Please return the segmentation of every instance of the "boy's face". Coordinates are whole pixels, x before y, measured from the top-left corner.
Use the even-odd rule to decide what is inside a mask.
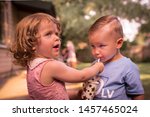
[[[48,22],[46,19],[44,22],[43,20],[39,26],[38,31],[38,33],[40,36],[38,40],[38,44],[36,48],[36,51],[37,55],[48,58],[58,58],[59,54],[60,46],[61,44],[59,36],[59,31],[56,25],[57,24],[52,23],[54,22]]]
[[[123,39],[122,38],[116,39],[115,33],[113,32],[112,31],[110,27],[105,27],[105,28],[103,27],[102,29],[98,29],[94,32],[90,33],[89,38],[89,43],[91,47],[92,53],[92,54],[96,59],[100,58],[101,61],[105,63],[105,62],[109,62],[117,60],[121,55],[120,56],[119,49],[121,48],[123,41]]]

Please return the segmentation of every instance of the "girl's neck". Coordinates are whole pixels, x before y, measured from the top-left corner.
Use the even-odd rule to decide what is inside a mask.
[[[35,56],[35,60],[37,58],[42,58],[49,59],[53,59],[58,60],[59,58],[46,57],[42,55],[38,54]]]
[[[52,58],[49,58],[39,54],[38,54],[34,57],[37,58],[41,58],[50,59]]]

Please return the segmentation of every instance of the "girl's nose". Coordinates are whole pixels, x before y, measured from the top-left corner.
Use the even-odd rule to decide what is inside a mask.
[[[56,41],[60,41],[61,39],[59,36],[55,35],[55,37]]]

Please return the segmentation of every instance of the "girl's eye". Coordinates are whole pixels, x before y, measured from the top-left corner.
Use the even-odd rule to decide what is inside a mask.
[[[49,32],[44,35],[48,36],[52,36],[50,35],[53,33]]]
[[[57,34],[56,32],[55,35],[59,36],[58,32]]]
[[[56,36],[60,37],[60,33],[55,33]]]

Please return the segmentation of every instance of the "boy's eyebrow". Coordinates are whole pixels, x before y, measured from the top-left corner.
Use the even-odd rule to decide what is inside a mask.
[[[95,43],[89,43],[90,46],[94,45],[98,46],[101,45],[105,45],[105,43],[97,42],[98,43],[93,44]]]

